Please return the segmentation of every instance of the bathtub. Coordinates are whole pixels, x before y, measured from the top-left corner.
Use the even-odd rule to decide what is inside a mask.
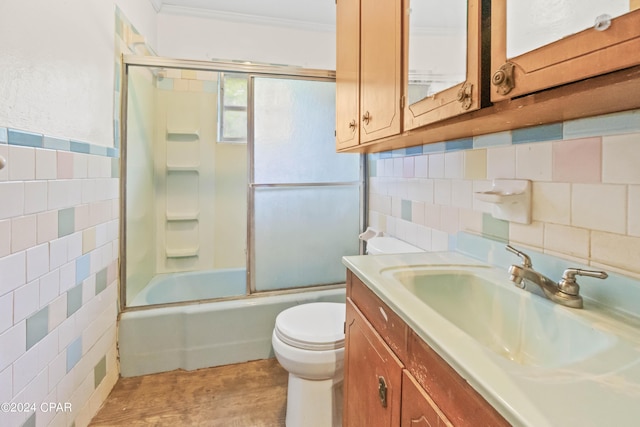
[[[245,295],[246,291],[246,268],[234,268],[232,269],[224,269],[164,274],[157,275],[138,293],[128,305],[130,307],[189,301],[195,301]]]
[[[119,324],[119,352],[122,377],[128,377],[180,369],[191,370],[274,357],[271,342],[271,336],[277,314],[294,305],[318,301],[345,302],[345,288],[307,290],[293,293],[253,295],[233,300],[216,301],[175,306],[158,307],[122,312]]]

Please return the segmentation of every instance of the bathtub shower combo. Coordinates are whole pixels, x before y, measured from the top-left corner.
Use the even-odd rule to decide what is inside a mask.
[[[193,61],[133,56],[124,58],[123,72],[121,184],[121,310],[119,340],[122,376],[132,376],[181,368],[194,369],[274,356],[271,342],[276,316],[287,308],[307,302],[345,302],[342,256],[360,253],[358,234],[363,225],[364,164],[361,155],[336,154],[333,143],[335,124],[335,78],[333,72],[286,67]]]

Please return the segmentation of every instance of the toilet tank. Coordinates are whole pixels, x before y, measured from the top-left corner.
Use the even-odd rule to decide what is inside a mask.
[[[424,250],[412,245],[408,243],[392,237],[380,236],[376,236],[367,240],[367,253],[371,255],[384,254],[392,254],[411,253],[424,252]]]

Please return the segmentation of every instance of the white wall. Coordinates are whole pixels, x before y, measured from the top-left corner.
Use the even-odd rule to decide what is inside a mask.
[[[162,12],[158,14],[158,45],[157,53],[161,56],[186,59],[209,60],[213,59],[241,60],[301,66],[306,68],[335,69],[335,30],[303,29],[290,26],[286,27],[254,23],[232,22],[220,20],[213,16],[191,16],[183,11],[182,14]]]

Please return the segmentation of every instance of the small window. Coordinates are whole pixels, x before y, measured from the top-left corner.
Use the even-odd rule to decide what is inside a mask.
[[[245,74],[229,73],[220,73],[218,81],[219,85],[218,110],[218,141],[229,143],[246,143],[247,139],[247,116],[248,94],[248,76]]]

